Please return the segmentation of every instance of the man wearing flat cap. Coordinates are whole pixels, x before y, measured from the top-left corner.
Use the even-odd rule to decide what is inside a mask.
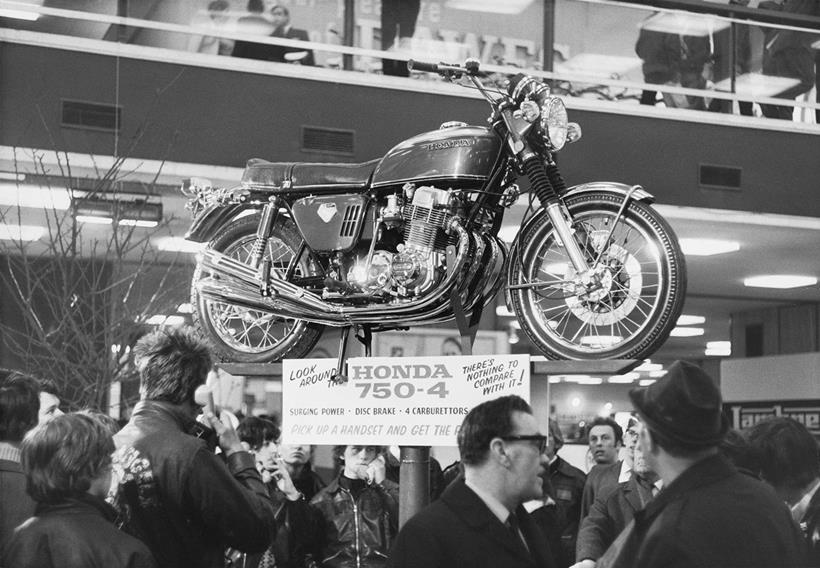
[[[630,398],[644,425],[639,436],[639,445],[649,465],[662,479],[664,488],[632,521],[598,562],[595,568],[695,568],[772,568],[787,568],[805,566],[805,554],[799,531],[782,501],[763,483],[739,472],[719,453],[718,446],[728,430],[728,422],[723,415],[721,395],[714,381],[695,364],[679,361],[671,366],[665,376],[650,387],[630,390]]]

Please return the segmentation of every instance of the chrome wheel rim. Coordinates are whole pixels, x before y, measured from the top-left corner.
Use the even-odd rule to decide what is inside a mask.
[[[304,322],[286,318],[279,318],[270,313],[246,308],[214,300],[204,299],[206,313],[214,330],[225,344],[232,349],[240,352],[254,354],[271,350],[292,335],[298,326],[304,326]],[[282,241],[275,237],[270,237],[266,254],[271,261],[271,270],[278,277],[283,277],[294,255],[293,251]],[[245,263],[249,262],[255,237],[251,235],[233,243],[223,251],[225,255]],[[297,266],[295,274],[301,274],[301,269]]]
[[[533,323],[557,344],[581,353],[598,354],[618,347],[641,336],[657,310],[661,308],[664,297],[663,262],[654,233],[631,218],[622,218],[607,241],[615,216],[614,212],[597,210],[577,214],[575,219],[581,247],[590,265],[596,258],[600,261],[586,274],[577,274],[563,248],[557,244],[554,232],[550,231],[531,245],[523,256],[531,262],[523,275],[523,282],[539,283],[525,292],[526,299],[533,307]]]

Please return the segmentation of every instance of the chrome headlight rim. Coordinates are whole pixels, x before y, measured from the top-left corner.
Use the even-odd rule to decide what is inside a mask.
[[[568,116],[565,104],[559,97],[548,97],[541,106],[541,110],[540,127],[546,143],[552,151],[557,151],[563,148],[567,141],[568,127]]]

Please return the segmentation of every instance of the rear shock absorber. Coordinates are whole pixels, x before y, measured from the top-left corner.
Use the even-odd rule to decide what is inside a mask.
[[[256,238],[253,244],[249,260],[252,267],[257,268],[263,259],[276,217],[278,213],[278,209],[279,199],[275,196],[271,196],[268,202],[263,206],[261,219],[257,228]],[[268,275],[264,275],[265,279]]]

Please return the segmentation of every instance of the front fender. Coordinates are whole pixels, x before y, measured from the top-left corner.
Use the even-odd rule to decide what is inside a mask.
[[[184,238],[194,242],[206,242],[210,241],[217,230],[231,220],[243,210],[254,207],[254,204],[240,204],[225,205],[217,204],[208,207],[199,215],[195,218],[186,234]]]
[[[585,193],[614,193],[624,197],[631,194],[633,200],[651,203],[655,201],[655,197],[640,186],[633,186],[617,182],[590,182],[570,187],[562,196],[562,200]],[[530,227],[540,220],[547,213],[543,206],[531,216],[518,232],[510,250],[510,259],[514,258],[518,251],[519,242],[521,235],[526,234]],[[509,289],[505,287],[505,303],[511,312],[512,304]],[[511,259],[508,265],[507,282],[509,282],[512,276],[513,263]]]

